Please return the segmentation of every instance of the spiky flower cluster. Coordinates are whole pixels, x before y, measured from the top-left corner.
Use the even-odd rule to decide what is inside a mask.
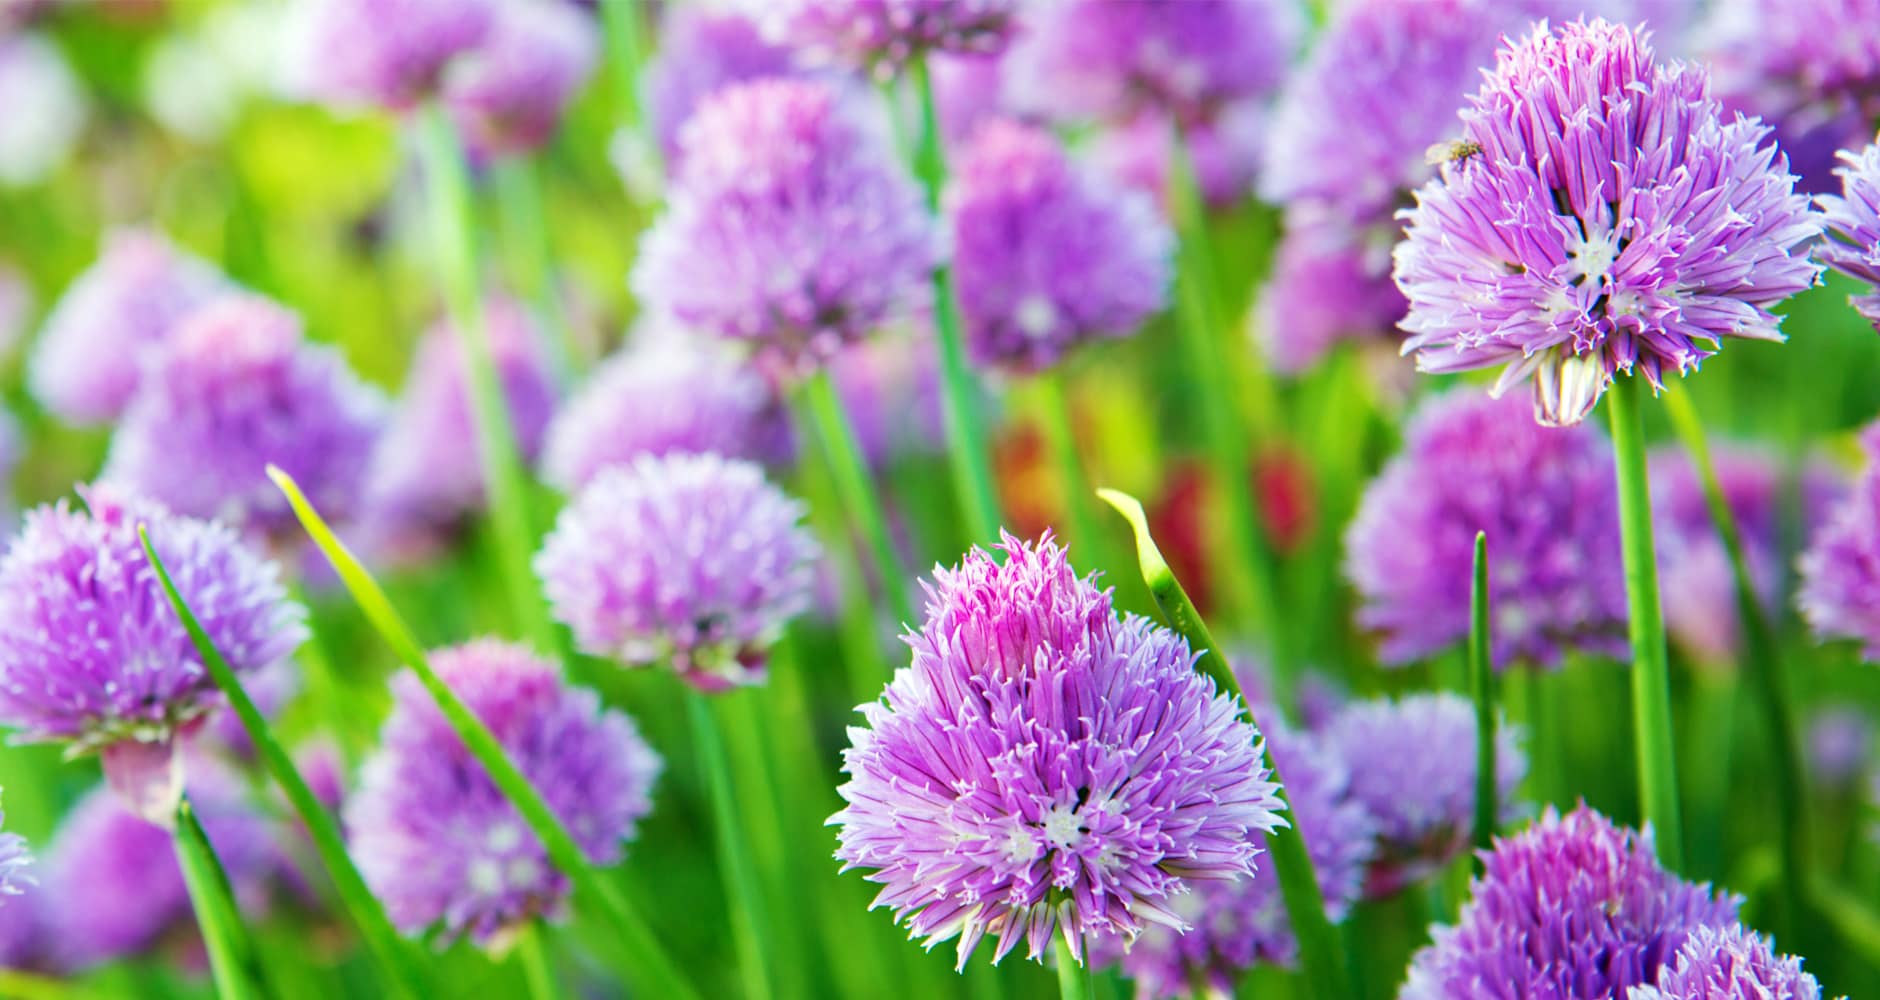
[[[1536,419],[1552,425],[1583,420],[1617,373],[1635,373],[1659,389],[1667,372],[1683,375],[1714,353],[1722,337],[1782,338],[1772,306],[1815,283],[1818,268],[1798,251],[1822,229],[1763,125],[1751,119],[1726,120],[1701,68],[1657,61],[1649,44],[1630,28],[1597,20],[1537,30],[1501,52],[1496,69],[1462,113],[1462,137],[1450,149],[1440,177],[1421,188],[1395,256],[1394,276],[1411,305],[1402,324],[1421,370],[1445,373],[1504,365],[1496,393],[1533,376]]]
[[[1456,925],[1433,928],[1433,942],[1416,954],[1398,1000],[1477,1000],[1485,984],[1494,984],[1498,996],[1572,998],[1576,1000],[1625,996],[1632,986],[1651,985],[1693,932],[1705,926],[1721,929],[1735,925],[1739,900],[1682,880],[1657,864],[1649,837],[1616,827],[1607,819],[1583,805],[1563,818],[1550,808],[1533,826],[1517,835],[1496,841]]]
[[[791,49],[767,40],[756,23],[741,15],[687,4],[667,7],[661,19],[659,48],[645,67],[644,84],[649,125],[667,161],[676,162],[680,157],[680,132],[702,100],[726,86],[761,78],[791,75],[796,64]]]
[[[970,348],[977,362],[1031,372],[1050,367],[1068,350],[1089,339],[1126,336],[1165,303],[1174,238],[1153,205],[1141,193],[1120,188],[1076,164],[1048,131],[1007,121],[993,121],[980,129],[965,150],[943,204],[954,250],[956,287]]]
[[[1193,653],[1180,637],[1137,617],[1117,617],[1107,592],[1076,576],[1060,548],[1047,539],[1033,546],[1006,535],[1003,562],[976,548],[957,569],[938,569],[928,591],[925,625],[907,636],[913,661],[896,672],[882,699],[862,706],[866,725],[852,729],[844,765],[838,858],[884,887],[877,899],[929,945],[957,937],[961,967],[985,936],[996,937],[995,962],[1023,941],[1031,957],[1041,957],[1060,928],[1074,951],[1107,938],[1134,938],[1150,923],[1187,927],[1175,906],[1191,880],[1252,878],[1259,835],[1280,826],[1278,798],[1262,764],[1260,736],[1241,716],[1241,704],[1193,669]]]
[[[928,52],[996,52],[1003,49],[1014,28],[1020,3],[1016,0],[746,0],[749,7],[772,36],[788,42],[815,62],[831,62],[891,73]]]
[[[147,354],[162,345],[189,314],[232,288],[212,266],[180,250],[153,229],[127,228],[108,233],[98,257],[65,291],[46,320],[29,363],[28,378],[33,395],[53,413],[73,424],[94,424],[116,420],[135,393]]]
[[[770,484],[756,465],[711,454],[676,453],[664,456],[641,455],[628,464],[602,469],[563,511],[534,562],[555,617],[570,627],[583,651],[634,665],[668,662],[687,681],[707,691],[761,681],[768,649],[791,618],[807,609],[818,548],[801,522],[805,507]]]
[[[406,670],[392,678],[393,709],[381,732],[380,745],[361,767],[359,789],[346,801],[345,816],[351,849],[362,874],[397,926],[410,934],[436,927],[449,940],[468,933],[479,945],[492,945],[536,917],[557,917],[570,888],[518,811],[463,742],[416,676]],[[489,729],[575,839],[586,857],[599,865],[615,862],[639,819],[651,810],[650,788],[662,765],[626,715],[603,708],[594,692],[568,687],[553,663],[519,646],[494,640],[481,640],[429,654],[431,667]]]
[[[1382,657],[1397,664],[1439,652],[1467,637],[1474,536],[1479,530],[1487,534],[1494,658],[1498,668],[1520,659],[1551,666],[1568,646],[1622,654],[1627,617],[1612,462],[1608,442],[1589,427],[1553,428],[1537,426],[1520,400],[1490,398],[1463,387],[1426,403],[1407,425],[1404,449],[1368,487],[1346,536],[1346,572],[1362,599],[1359,622],[1383,633]]]
[[[841,345],[869,334],[916,302],[935,257],[934,236],[919,191],[895,159],[885,139],[856,117],[829,84],[797,79],[769,79],[724,88],[705,100],[682,133],[682,159],[666,214],[646,232],[630,283],[651,312],[669,314],[700,331],[750,343],[759,353],[791,369],[815,365]]]
[[[1870,294],[1850,299],[1856,309],[1880,330],[1880,139],[1857,152],[1840,152],[1842,164],[1837,171],[1843,188],[1841,196],[1823,195],[1818,200],[1825,214],[1830,237],[1816,246],[1816,257],[1830,267],[1870,286]]]
[[[340,518],[355,510],[386,405],[380,394],[359,380],[335,350],[304,341],[298,316],[265,298],[245,294],[225,296],[193,313],[149,362],[144,379],[113,438],[102,478],[146,495],[185,515],[223,518],[248,530],[269,534],[290,528],[292,515],[282,495],[267,478],[266,469],[272,463],[296,479],[323,514]]]
[[[1815,977],[1803,971],[1798,957],[1775,954],[1770,940],[1739,925],[1724,927],[1701,926],[1690,932],[1675,957],[1660,968],[1656,983],[1632,987],[1625,1000],[1820,1000],[1823,991]]]
[[[563,111],[591,75],[599,59],[600,39],[595,17],[571,4],[544,0],[509,0],[495,4],[482,42],[451,62],[444,72],[444,99],[472,148],[484,153],[507,154],[527,152],[546,144],[559,125]]]

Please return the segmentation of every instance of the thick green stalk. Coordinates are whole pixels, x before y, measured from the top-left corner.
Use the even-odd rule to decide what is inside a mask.
[[[1329,1000],[1341,1000],[1355,996],[1352,971],[1340,935],[1328,917],[1310,856],[1295,824],[1268,833],[1266,840],[1285,909],[1298,941],[1305,977],[1315,995]],[[1097,493],[1128,520],[1134,532],[1141,573],[1167,625],[1185,638],[1199,655],[1198,666],[1224,690],[1240,695],[1238,680],[1208,628],[1156,546],[1139,501],[1119,491],[1104,489]],[[1285,781],[1268,750],[1263,764],[1285,795]],[[1248,721],[1259,727],[1251,704],[1242,699]]]
[[[194,643],[211,678],[226,697],[261,760],[301,819],[348,913],[389,980],[385,987],[388,993],[414,997],[425,994],[423,977],[376,896],[371,892],[347,852],[337,823],[306,783],[226,661],[174,585],[143,525],[139,525],[139,536],[148,559],[173,608]]]
[[[1477,767],[1474,820],[1474,846],[1479,850],[1489,850],[1498,823],[1496,739],[1497,711],[1496,684],[1490,639],[1487,538],[1485,533],[1478,531],[1474,544],[1471,590],[1471,626],[1469,648],[1470,685],[1475,704],[1477,731]]]
[[[1055,953],[1060,1000],[1095,1000],[1095,983],[1090,969],[1073,954],[1069,943],[1064,935],[1069,931],[1065,929],[1055,937]]]
[[[706,695],[689,691],[686,696],[694,749],[710,799],[719,867],[723,875],[744,993],[747,1000],[768,1000],[772,996],[763,931],[767,920],[760,882],[742,839],[746,836],[740,821],[734,786],[721,736]]]
[[[245,935],[242,919],[227,877],[186,795],[177,805],[174,827],[174,845],[187,889],[208,952],[218,1000],[246,1000],[259,994],[248,972],[254,954]]]
[[[872,482],[866,462],[827,372],[820,369],[806,380],[801,390],[809,424],[823,451],[838,495],[863,542],[871,551],[881,589],[898,624],[913,621],[913,609],[904,572],[881,503],[881,493]],[[864,560],[858,552],[857,562]]]
[[[434,103],[423,108],[420,129],[430,199],[429,214],[440,279],[465,360],[478,448],[503,574],[520,628],[544,648],[556,648],[556,639],[532,573],[531,558],[536,539],[528,503],[528,487],[504,393],[492,359],[479,280],[472,202],[466,161],[454,127],[444,108]]]
[[[1290,702],[1294,668],[1289,634],[1278,606],[1278,589],[1273,577],[1274,560],[1253,500],[1248,462],[1250,447],[1236,404],[1226,359],[1222,356],[1212,256],[1204,209],[1185,141],[1178,130],[1171,141],[1169,193],[1179,238],[1176,324],[1190,374],[1197,381],[1192,398],[1197,402],[1216,495],[1224,507],[1228,546],[1224,557],[1215,561],[1229,582],[1227,592],[1237,598],[1236,615],[1240,628],[1265,631],[1277,698],[1282,705]]]
[[[518,289],[532,301],[548,335],[546,341],[557,380],[566,384],[585,367],[585,351],[575,338],[555,275],[542,187],[542,166],[537,157],[524,157],[498,162],[493,169],[493,181],[509,241],[511,270]]]
[[[482,721],[431,668],[420,645],[376,581],[332,531],[289,475],[272,465],[266,471],[287,498],[301,524],[330,562],[364,615],[437,703],[444,717],[541,842],[552,863],[570,878],[577,891],[597,904],[619,943],[618,966],[646,995],[698,1000],[698,995],[645,923],[611,882],[589,862],[570,832]]]
[[[1634,375],[1620,375],[1606,394],[1617,478],[1623,557],[1633,654],[1632,684],[1635,738],[1643,817],[1653,826],[1659,859],[1670,869],[1681,870],[1683,863],[1683,830],[1675,767],[1667,645],[1658,580],[1641,406],[1642,380]]]
[[[521,966],[531,1000],[562,1000],[563,992],[555,975],[542,925],[538,923],[531,923],[522,933],[516,944],[516,957]]]
[[[640,80],[646,50],[642,0],[601,0],[605,46],[620,113],[620,126],[642,131],[646,122]],[[649,141],[654,157],[660,154],[657,144]]]
[[[979,399],[975,380],[967,363],[950,269],[943,264],[933,271],[935,332],[941,365],[944,411],[948,440],[948,456],[963,519],[971,542],[983,545],[994,541],[1003,522],[992,473],[989,448],[978,405]],[[937,211],[947,172],[930,75],[925,59],[916,57],[910,68],[920,102],[920,128],[916,152],[916,169],[926,191],[930,211]]]
[[[1674,389],[1664,395],[1667,414],[1701,479],[1711,520],[1730,562],[1738,614],[1745,647],[1742,663],[1758,695],[1751,700],[1761,708],[1771,756],[1778,775],[1774,790],[1780,827],[1779,852],[1783,868],[1783,898],[1791,921],[1805,918],[1803,889],[1809,878],[1806,856],[1810,840],[1806,802],[1806,769],[1802,766],[1792,709],[1784,677],[1780,647],[1749,572],[1740,531],[1718,479],[1699,416],[1684,392]]]
[[[1091,488],[1077,444],[1071,407],[1060,369],[1054,368],[1039,375],[1033,382],[1041,403],[1040,411],[1046,438],[1057,462],[1071,534],[1071,542],[1081,547],[1086,568],[1096,567],[1112,572],[1120,567],[1112,559],[1109,544],[1100,524]]]

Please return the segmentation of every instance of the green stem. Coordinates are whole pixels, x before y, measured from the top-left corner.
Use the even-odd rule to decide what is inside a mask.
[[[502,569],[519,626],[544,648],[556,648],[556,639],[531,571],[535,534],[528,505],[528,487],[504,393],[492,359],[479,280],[471,195],[467,167],[452,121],[442,107],[434,103],[424,107],[419,125],[429,193],[433,246],[448,307],[462,347],[472,403],[476,436]]]
[[[609,880],[589,862],[575,839],[483,722],[431,668],[417,640],[376,581],[332,531],[289,475],[270,465],[268,475],[284,493],[306,532],[324,553],[365,616],[436,702],[444,717],[541,842],[552,863],[569,877],[578,892],[592,900],[606,917],[619,944],[618,967],[648,995],[694,1000],[699,996],[643,921]]]
[[[1055,952],[1060,1000],[1095,1000],[1095,985],[1090,969],[1074,955],[1064,931],[1055,936]]]
[[[532,1000],[562,1000],[563,992],[555,975],[543,929],[539,923],[531,923],[522,933],[516,944],[516,953]]]
[[[1802,764],[1780,647],[1749,572],[1740,530],[1717,476],[1699,416],[1685,392],[1674,389],[1664,395],[1666,411],[1701,480],[1711,520],[1730,562],[1738,613],[1745,646],[1742,663],[1758,696],[1751,700],[1761,708],[1771,756],[1779,776],[1774,790],[1780,826],[1779,851],[1783,868],[1783,901],[1792,922],[1805,917],[1803,889],[1809,878],[1806,854],[1809,844],[1806,771]]]
[[[241,916],[227,877],[186,795],[178,804],[175,815],[174,845],[193,908],[208,952],[217,995],[222,1000],[244,1000],[260,995],[247,971],[253,956],[244,932]]]
[[[1267,833],[1266,840],[1286,911],[1298,941],[1305,976],[1316,996],[1341,999],[1355,996],[1353,974],[1340,936],[1326,914],[1323,897],[1303,839],[1295,823]],[[1097,493],[1128,520],[1134,532],[1141,573],[1167,625],[1186,639],[1199,658],[1197,665],[1224,690],[1240,695],[1239,681],[1208,628],[1156,546],[1139,501],[1119,491],[1104,489]],[[1262,762],[1284,795],[1285,782],[1268,749]],[[1260,729],[1251,704],[1241,698],[1247,720]]]
[[[739,818],[736,797],[723,743],[705,694],[690,690],[686,696],[694,746],[711,804],[718,861],[724,877],[743,988],[747,1000],[768,1000],[772,995],[768,975],[764,940],[765,908],[757,875],[741,839],[746,835]]]
[[[606,51],[620,112],[620,124],[627,129],[642,129],[645,123],[644,103],[640,85],[641,72],[646,49],[641,9],[644,5],[640,0],[600,0]],[[649,145],[655,158],[661,154],[656,142],[651,142],[649,137]]]
[[[1498,824],[1496,737],[1497,715],[1496,682],[1491,648],[1487,542],[1486,533],[1478,531],[1475,537],[1471,589],[1471,628],[1469,646],[1469,669],[1476,714],[1477,746],[1474,828],[1474,846],[1481,851],[1489,850]]]
[[[1033,382],[1041,403],[1040,412],[1046,437],[1056,460],[1073,542],[1083,547],[1085,566],[1113,570],[1116,566],[1098,518],[1094,498],[1077,444],[1072,410],[1060,370],[1055,368],[1042,373]]]
[[[1003,521],[990,464],[986,434],[981,420],[976,382],[967,363],[950,269],[943,264],[933,271],[935,332],[941,365],[944,410],[950,467],[970,542],[983,545],[995,541]],[[924,57],[917,57],[910,66],[920,105],[920,129],[916,151],[916,168],[926,191],[930,211],[937,211],[947,174],[929,68]]]
[[[184,625],[216,686],[222,691],[265,766],[300,817],[346,910],[390,981],[390,989],[400,995],[416,997],[424,994],[423,977],[376,896],[372,893],[347,853],[337,822],[311,790],[226,661],[186,603],[158,555],[143,524],[137,528],[146,555],[176,614]]]
[[[558,381],[567,383],[584,367],[587,360],[582,346],[576,341],[554,273],[553,256],[544,202],[541,164],[535,157],[501,161],[493,168],[493,179],[511,250],[511,267],[517,287],[532,301],[548,335],[546,343]]]
[[[1623,555],[1634,663],[1632,673],[1634,724],[1643,817],[1653,826],[1658,855],[1667,868],[1679,871],[1683,865],[1683,833],[1673,743],[1667,646],[1658,581],[1641,407],[1642,380],[1634,375],[1620,375],[1607,394],[1617,482]]]
[[[906,580],[881,503],[881,494],[874,486],[860,448],[827,372],[821,369],[808,378],[802,387],[803,403],[815,437],[820,441],[836,491],[864,544],[871,550],[880,586],[899,624],[913,621],[913,609]]]

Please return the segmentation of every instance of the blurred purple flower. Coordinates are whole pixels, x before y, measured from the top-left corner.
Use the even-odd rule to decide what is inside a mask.
[[[485,154],[522,154],[543,146],[552,137],[566,109],[595,70],[600,58],[600,29],[595,17],[562,0],[503,0],[492,6],[488,27],[480,42],[450,63],[443,76],[443,97],[471,148]]]
[[[1425,402],[1406,427],[1404,448],[1367,488],[1345,537],[1346,573],[1362,599],[1358,622],[1383,633],[1382,657],[1393,665],[1432,655],[1464,640],[1468,633],[1473,542],[1477,531],[1487,532],[1495,664],[1501,669],[1518,660],[1549,666],[1557,663],[1565,646],[1622,656],[1626,648],[1627,609],[1621,564],[1617,502],[1609,444],[1593,429],[1536,426],[1521,400],[1486,398],[1478,389],[1462,387]]]
[[[1008,121],[994,121],[982,127],[961,155],[942,205],[953,247],[956,290],[969,348],[976,363],[1031,373],[1050,367],[1076,345],[1093,339],[1127,337],[1166,303],[1174,238],[1149,200],[1076,165],[1049,131]]]
[[[1682,448],[1669,446],[1651,454],[1651,490],[1665,619],[1673,639],[1699,661],[1713,665],[1734,662],[1743,632],[1736,603],[1733,569],[1711,518],[1698,473]],[[1783,484],[1782,471],[1772,455],[1748,447],[1724,445],[1712,448],[1712,463],[1739,532],[1750,577],[1765,608],[1774,608],[1780,600],[1782,573],[1779,531]]]
[[[1655,983],[1633,986],[1625,1000],[1820,1000],[1823,991],[1815,977],[1803,971],[1801,958],[1775,954],[1772,941],[1736,923],[1725,926],[1700,926],[1692,929],[1675,955],[1661,965]]]
[[[766,77],[793,75],[795,63],[790,49],[766,40],[757,25],[747,17],[686,4],[669,5],[662,16],[659,48],[645,67],[644,87],[652,131],[667,162],[676,165],[680,157],[680,132],[703,100],[726,86]]]
[[[1816,246],[1816,256],[1822,263],[1869,286],[1870,294],[1853,297],[1850,302],[1880,330],[1880,139],[1857,152],[1841,152],[1842,164],[1836,172],[1841,179],[1842,195],[1823,195],[1817,199],[1826,215],[1830,236]]]
[[[893,332],[846,346],[829,361],[828,368],[843,403],[843,409],[868,464],[880,468],[902,452],[937,453],[945,448],[944,403],[937,354],[929,333]]]
[[[1396,323],[1403,318],[1408,304],[1390,277],[1389,248],[1376,237],[1390,238],[1381,227],[1358,231],[1327,220],[1290,225],[1276,251],[1272,273],[1257,302],[1252,330],[1276,372],[1297,374],[1313,366],[1339,342],[1396,340]]]
[[[1702,927],[1725,929],[1735,925],[1739,899],[1690,883],[1663,869],[1654,858],[1649,836],[1616,827],[1609,820],[1583,805],[1563,818],[1550,807],[1533,826],[1514,836],[1499,839],[1485,858],[1485,873],[1471,881],[1471,895],[1456,925],[1434,927],[1432,943],[1416,953],[1398,1000],[1478,1000],[1483,983],[1493,983],[1508,996],[1593,1000],[1625,996],[1629,987],[1652,984],[1691,934]]]
[[[1268,148],[1269,113],[1262,101],[1243,100],[1224,105],[1210,121],[1190,127],[1183,135],[1203,200],[1212,207],[1232,207],[1253,194],[1253,183]],[[1107,125],[1092,138],[1088,152],[1093,164],[1130,186],[1152,195],[1159,206],[1166,203],[1173,131],[1165,115],[1144,112],[1128,120]]]
[[[569,893],[568,879],[554,868],[532,830],[463,743],[414,674],[403,670],[391,680],[394,707],[381,732],[381,745],[362,765],[359,786],[344,807],[350,846],[362,874],[400,930],[413,934],[436,928],[446,943],[467,932],[479,946],[495,946],[537,917],[558,918]],[[489,729],[594,864],[617,862],[637,823],[651,809],[650,788],[663,765],[625,714],[604,709],[595,693],[566,685],[555,663],[517,645],[486,639],[430,653],[431,666]]]
[[[1849,491],[1817,526],[1799,563],[1801,580],[1795,603],[1819,640],[1850,639],[1861,641],[1865,657],[1880,660],[1880,463],[1870,454],[1870,462]]]
[[[1505,365],[1494,392],[1498,394],[1533,375],[1536,419],[1567,425],[1585,419],[1617,372],[1635,372],[1659,389],[1667,370],[1682,375],[1696,368],[1726,335],[1779,341],[1779,321],[1769,308],[1815,283],[1819,269],[1798,250],[1822,231],[1765,127],[1752,120],[1725,121],[1701,67],[1657,62],[1649,44],[1629,28],[1597,20],[1537,30],[1501,51],[1496,69],[1462,113],[1462,138],[1447,149],[1441,176],[1418,191],[1416,208],[1404,211],[1407,238],[1396,247],[1394,276],[1409,302],[1406,349],[1425,371],[1446,373]]]
[[[1467,849],[1472,831],[1477,772],[1475,711],[1469,699],[1450,693],[1424,693],[1393,700],[1381,699],[1350,703],[1330,719],[1318,735],[1328,750],[1350,770],[1349,794],[1373,819],[1379,844],[1366,875],[1365,895],[1375,898],[1387,896],[1444,868]],[[1512,798],[1527,768],[1516,731],[1504,721],[1497,729],[1496,784],[1504,818],[1519,814]]]
[[[1000,56],[981,53],[937,53],[928,59],[939,127],[942,137],[949,145],[965,143],[986,123],[1005,116],[1005,60]]]
[[[748,342],[772,363],[799,369],[815,365],[841,345],[867,335],[924,299],[937,247],[920,191],[895,158],[885,138],[857,117],[829,85],[805,80],[771,79],[724,88],[705,100],[682,133],[682,161],[666,212],[645,235],[630,282],[650,313],[668,314],[703,332]]]
[[[46,319],[28,365],[28,383],[35,397],[61,419],[74,424],[102,424],[118,418],[136,390],[145,356],[166,341],[186,317],[208,302],[233,290],[233,286],[209,264],[179,250],[153,228],[124,228],[107,234],[97,260],[69,285]]]
[[[628,464],[602,469],[565,507],[534,561],[555,618],[569,626],[582,651],[633,665],[668,663],[688,682],[707,692],[761,681],[768,651],[790,619],[808,608],[818,548],[802,524],[805,507],[766,481],[758,465],[710,454],[676,453],[664,456],[640,455]]]
[[[29,186],[40,182],[65,163],[81,136],[87,115],[87,101],[81,82],[55,44],[35,33],[11,31],[0,26],[0,106],[9,109],[0,118],[0,188]]]
[[[877,700],[861,707],[867,724],[851,729],[840,792],[847,805],[829,821],[840,826],[838,859],[885,887],[876,899],[930,944],[957,936],[961,968],[984,937],[996,936],[995,962],[1024,940],[1032,958],[1040,958],[1060,926],[1074,953],[1105,938],[1138,936],[1149,922],[1186,927],[1173,908],[1191,880],[1252,878],[1259,835],[1280,825],[1278,797],[1260,761],[1260,736],[1241,716],[1241,704],[1193,669],[1193,656],[1183,639],[1138,617],[1117,618],[1108,594],[1077,574],[1049,538],[1035,546],[1004,536],[1004,563],[975,548],[956,570],[936,569],[922,630],[906,636],[914,655]]]
[[[886,76],[929,52],[998,52],[1004,48],[1012,32],[1020,5],[1019,0],[745,0],[745,5],[770,36],[794,46],[813,62],[868,68]]]
[[[221,298],[191,315],[148,362],[144,378],[112,440],[102,478],[145,494],[186,515],[223,518],[247,531],[266,536],[297,527],[284,498],[264,474],[270,463],[292,475],[327,518],[344,519],[358,509],[375,441],[387,407],[378,391],[362,383],[333,348],[304,341],[300,321],[292,312],[260,296],[237,294]]]
[[[497,10],[507,0],[300,0],[290,31],[290,73],[296,89],[310,98],[342,107],[379,106],[402,112],[437,94],[451,60],[483,42],[498,17]]]
[[[1852,787],[1868,770],[1874,743],[1874,727],[1868,713],[1853,705],[1823,707],[1810,715],[1806,732],[1806,745],[1810,774],[1817,786],[1843,791]]]
[[[0,967],[17,970],[42,971],[51,966],[50,943],[44,912],[46,908],[46,889],[36,877],[20,888],[19,892],[0,901]]]

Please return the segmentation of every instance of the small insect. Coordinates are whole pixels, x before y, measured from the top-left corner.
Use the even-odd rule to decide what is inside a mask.
[[[1439,166],[1448,163],[1461,163],[1483,152],[1483,147],[1475,141],[1466,139],[1440,142],[1432,145],[1426,151],[1425,158],[1428,165]]]

